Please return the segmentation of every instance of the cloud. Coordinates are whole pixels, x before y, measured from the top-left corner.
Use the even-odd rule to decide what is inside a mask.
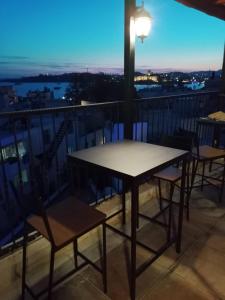
[[[8,65],[12,64],[12,62],[4,61],[0,61],[0,65]]]
[[[7,55],[9,56],[5,55],[0,55],[1,60],[2,59],[13,60],[26,60],[30,58],[26,56],[18,56],[14,55],[16,56]]]
[[[15,60],[17,61],[13,60],[1,60],[0,63],[0,65],[8,65],[12,66],[23,65],[33,65],[34,63],[26,61],[27,60]]]
[[[65,67],[64,65],[56,64],[52,63],[54,64],[49,63],[51,64],[37,64],[38,67],[48,68],[53,69],[61,69]]]

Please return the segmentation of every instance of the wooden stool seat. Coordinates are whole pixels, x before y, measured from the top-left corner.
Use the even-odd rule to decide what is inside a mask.
[[[73,197],[70,197],[63,201],[62,201],[46,210],[46,213],[52,233],[53,237],[56,247],[62,247],[70,243],[75,239],[89,231],[104,222],[106,215],[92,207],[89,206]],[[48,240],[51,238],[48,235],[47,230],[42,217],[38,215],[33,215],[27,219],[27,222],[36,230]]]
[[[225,150],[212,147],[207,145],[202,145],[204,146],[199,146],[199,153],[197,153],[197,149],[194,149],[193,154],[194,156],[198,156],[198,159],[201,160],[213,160],[225,157]]]
[[[161,171],[154,174],[154,177],[160,179],[168,181],[173,183],[181,179],[182,174],[181,170],[175,167],[171,166],[167,168],[166,168]]]

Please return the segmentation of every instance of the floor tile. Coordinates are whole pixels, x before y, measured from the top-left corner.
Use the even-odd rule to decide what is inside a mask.
[[[157,300],[214,300],[223,299],[218,296],[218,295],[212,293],[203,292],[194,286],[185,281],[184,279],[179,276],[175,274],[170,274],[170,276],[166,276],[156,287],[152,289],[150,293],[145,294],[145,296],[140,300],[148,300],[152,299]]]

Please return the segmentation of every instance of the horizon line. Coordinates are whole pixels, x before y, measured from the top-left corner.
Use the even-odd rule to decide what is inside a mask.
[[[124,75],[124,71],[123,68],[108,68],[112,70],[108,72],[106,67],[101,70],[101,68],[96,68],[95,70],[91,68],[87,68],[87,71],[79,71],[61,72],[63,71],[59,72],[53,73],[55,72],[48,73],[50,72],[40,73],[30,73],[24,74],[26,73],[16,74],[8,74],[10,75],[2,74],[0,72],[0,78],[1,80],[14,79],[20,79],[28,77],[49,76],[59,76],[73,74],[73,73],[82,74],[86,73],[93,74],[98,74],[103,73],[106,75],[120,75],[120,76]],[[218,72],[222,70],[222,68],[218,69],[185,69],[165,68],[151,68],[145,67],[147,68],[137,68],[134,73],[151,71],[154,73],[169,73],[178,72],[182,73],[203,72]],[[97,72],[96,69],[100,69]],[[147,73],[142,73],[145,74]]]

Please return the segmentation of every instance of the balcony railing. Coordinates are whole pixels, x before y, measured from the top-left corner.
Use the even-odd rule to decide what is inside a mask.
[[[27,111],[0,113],[0,235],[0,242],[1,250],[0,255],[4,253],[5,245],[15,246],[15,242],[20,238],[23,216],[29,214],[32,210],[33,200],[32,196],[37,192],[52,201],[67,189],[69,182],[69,167],[67,163],[67,154],[80,149],[124,139],[123,107],[124,101],[65,107]],[[183,128],[192,131],[196,130],[197,119],[220,109],[221,104],[217,92],[198,93],[151,98],[133,101],[133,139],[151,143],[159,143],[162,134],[172,134],[176,129]],[[114,178],[109,186],[99,193],[98,183],[88,180],[89,187],[92,191],[88,199],[89,202],[98,201],[99,199],[120,191],[120,181]],[[212,132],[201,132],[201,143],[207,142]]]

